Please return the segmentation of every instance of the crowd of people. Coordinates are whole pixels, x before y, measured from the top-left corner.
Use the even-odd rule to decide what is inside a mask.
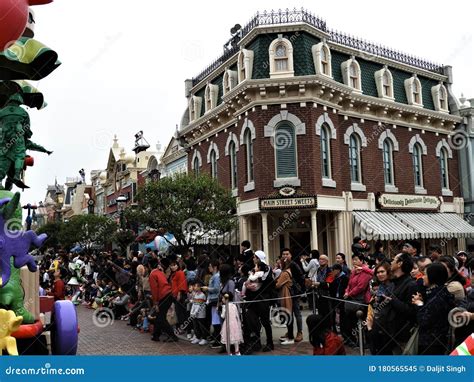
[[[162,254],[150,249],[127,257],[116,251],[88,254],[76,254],[48,251],[40,258],[41,282],[40,294],[54,296],[55,300],[70,299],[76,304],[83,304],[95,310],[94,314],[107,314],[114,319],[128,320],[128,325],[142,332],[149,332],[153,341],[173,342],[187,340],[197,346],[209,346],[222,354],[230,350],[235,355],[274,351],[273,325],[278,321],[286,326],[286,334],[278,339],[283,347],[304,341],[302,306],[307,303],[311,314],[307,318],[308,337],[315,355],[345,354],[346,348],[366,346],[373,355],[408,354],[448,354],[473,331],[474,315],[474,259],[464,251],[452,256],[443,253],[440,246],[432,245],[425,257],[421,254],[419,242],[407,241],[396,256],[388,258],[381,242],[377,242],[373,251],[361,238],[354,238],[350,268],[344,253],[338,253],[332,265],[327,255],[314,250],[309,253],[296,253],[288,248],[283,249],[275,264],[271,264],[263,251],[253,251],[250,241],[243,241],[239,256],[203,253],[196,257],[192,250],[181,256],[173,253]],[[359,326],[363,328],[362,345]]]

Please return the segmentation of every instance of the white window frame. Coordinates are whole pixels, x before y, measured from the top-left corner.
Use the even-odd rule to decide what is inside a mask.
[[[331,139],[336,141],[337,137],[337,132],[335,127],[327,112],[326,112],[320,116],[317,121],[315,127],[315,132],[317,136],[321,136],[321,130],[325,125],[329,132],[329,156],[330,178],[325,178],[322,174],[322,187],[336,188],[336,181],[333,180],[332,175],[333,175],[332,170],[331,150],[330,143]]]
[[[441,164],[441,153],[443,150],[446,154],[446,158],[445,159],[448,187],[448,188],[443,187],[443,182],[441,178],[442,193],[442,196],[453,196],[453,192],[450,188],[449,175],[449,159],[452,159],[453,157],[452,149],[451,148],[447,142],[446,139],[442,139],[437,145],[436,148],[435,153],[436,151],[436,157],[438,157]]]
[[[202,159],[201,155],[199,151],[195,149],[193,154],[192,159],[191,165],[193,172],[194,170],[195,175],[199,175],[200,169],[200,168],[202,165]],[[198,168],[195,167],[195,162],[197,158],[198,162]]]
[[[218,165],[217,161],[219,160],[219,151],[218,147],[215,142],[211,142],[209,146],[207,157],[207,162],[211,167],[211,172],[210,170],[211,176],[215,179],[217,179],[218,173],[217,169]],[[214,162],[212,157],[214,153],[215,157],[215,162]]]
[[[283,38],[281,34],[279,34],[277,39],[273,40],[269,48],[270,75],[270,78],[278,78],[293,77],[294,75],[293,51],[293,47],[289,39]],[[286,58],[287,66],[286,70],[277,70],[277,62],[280,58],[277,57],[276,54],[277,47],[281,45],[284,46],[286,50]]]
[[[446,87],[441,82],[437,85],[432,87],[431,90],[433,101],[435,108],[436,111],[442,112],[449,113],[448,99],[448,95]],[[441,96],[443,92],[445,96],[444,102],[445,100],[445,103],[444,108],[441,102]]]
[[[385,184],[385,166],[384,169],[384,176],[385,192],[398,193],[398,188],[396,187],[395,178],[394,157],[393,153],[399,150],[399,143],[397,139],[393,133],[388,129],[382,133],[379,137],[378,143],[378,147],[382,152],[382,158],[384,161],[384,144],[387,139],[390,141],[392,150],[391,155],[391,163],[392,169],[393,185]]]
[[[218,95],[219,91],[219,86],[214,84],[208,83],[205,89],[205,113],[207,113],[217,106]]]
[[[231,177],[231,183],[230,181],[233,196],[237,196],[238,190],[238,159],[237,154],[239,150],[239,142],[237,136],[233,133],[229,133],[225,148],[225,156],[229,156]],[[234,144],[236,157],[235,160],[235,165],[236,167],[234,172],[233,168],[234,165],[232,159],[232,154],[230,150],[230,147],[232,143]],[[235,187],[233,187],[233,177],[235,172],[235,176],[236,174],[235,181]]]
[[[412,137],[409,143],[409,153],[412,154],[412,162],[413,160],[413,153],[415,144],[419,144],[421,148],[421,153],[420,155],[421,159],[420,163],[421,163],[421,175],[422,186],[416,186],[415,184],[415,193],[418,194],[427,194],[427,190],[424,187],[424,183],[423,164],[422,157],[427,155],[427,147],[423,140],[418,133],[416,135]],[[412,163],[412,168],[414,172],[414,170],[413,165]],[[414,183],[416,183],[415,178],[414,179]]]
[[[395,100],[394,96],[393,87],[393,77],[390,70],[389,70],[387,66],[383,66],[385,67],[380,70],[375,72],[374,75],[375,79],[379,98],[381,98],[386,100],[393,101]],[[384,76],[387,75],[389,80],[389,94],[387,95],[386,96],[385,91]]]
[[[223,94],[225,95],[233,89],[238,83],[238,75],[237,71],[229,70],[231,69],[226,69],[224,73],[223,80]]]
[[[317,74],[323,75],[332,78],[332,67],[331,52],[328,46],[325,41],[324,41],[312,46],[313,63],[314,63],[316,75]],[[323,73],[323,66],[321,58],[321,53],[323,49],[327,55],[327,61],[328,69],[327,73]]]
[[[254,154],[254,141],[256,137],[256,131],[252,121],[247,118],[244,121],[241,131],[240,138],[240,145],[243,146],[245,145],[246,171],[247,184],[244,187],[244,192],[251,191],[255,189],[255,177]],[[249,142],[246,142],[246,133],[249,129]],[[249,144],[251,147],[252,161],[248,160],[250,155]],[[250,171],[250,166],[252,163],[252,171]],[[250,176],[252,172],[252,177]]]
[[[414,175],[415,193],[426,193],[426,190],[424,188],[424,176],[422,156],[423,156],[422,152],[422,148],[420,144],[419,143],[415,143],[413,147],[412,156],[413,165],[412,166]],[[420,175],[420,184],[417,185],[417,177],[416,173],[417,173],[415,166],[415,158],[418,163]],[[421,191],[424,190],[425,192]]]
[[[296,127],[292,123],[287,120],[283,120],[276,125],[274,131],[273,145],[274,147],[275,169],[275,176],[274,187],[280,187],[284,185],[292,185],[301,184],[298,174],[298,155],[297,142]],[[278,155],[279,149],[278,147],[279,143],[277,139],[277,130],[283,125],[290,126],[293,130],[293,133],[291,139],[294,140],[295,154],[294,159],[295,163],[294,164],[296,173],[295,176],[285,177],[278,177]],[[283,143],[285,146],[285,141]]]
[[[241,50],[238,56],[238,82],[241,83],[247,79],[251,79],[252,77],[253,68],[254,52],[250,50],[245,49],[241,49]]]
[[[365,192],[367,187],[363,184],[362,161],[361,153],[363,147],[367,147],[367,139],[365,135],[358,125],[359,124],[355,123],[349,127],[346,131],[344,135],[344,142],[349,148],[349,162],[351,159],[350,142],[350,138],[352,134],[356,134],[358,139],[359,147],[358,153],[359,169],[359,176],[360,182],[353,182],[351,174],[351,190],[354,191],[361,191]],[[350,173],[351,173],[351,168],[349,167]]]
[[[416,74],[411,77],[405,80],[404,82],[408,104],[413,106],[422,107],[423,107],[423,103],[422,88],[421,83]],[[415,85],[418,87],[419,91],[419,102],[416,101],[414,91]]]
[[[200,118],[201,117],[202,101],[202,97],[192,96],[191,95],[189,102],[189,118],[190,122],[194,121]]]
[[[290,113],[286,110],[282,110],[271,118],[267,125],[264,126],[264,138],[270,138],[273,146],[275,139],[275,134],[276,128],[282,121],[286,121],[290,123],[294,126],[295,132],[296,141],[298,135],[306,135],[306,125],[294,114]],[[301,181],[298,176],[295,178],[277,178],[276,163],[276,155],[275,158],[275,179],[273,183],[275,188],[278,188],[282,186],[287,185],[297,187],[301,186]],[[295,142],[296,158],[296,168],[298,174],[298,154],[296,142]]]
[[[345,61],[341,64],[341,67],[344,84],[348,86],[357,91],[362,93],[361,76],[361,71],[359,63],[355,59],[353,56],[349,60]],[[351,68],[355,68],[355,86],[353,86],[352,81],[353,76],[351,76]]]

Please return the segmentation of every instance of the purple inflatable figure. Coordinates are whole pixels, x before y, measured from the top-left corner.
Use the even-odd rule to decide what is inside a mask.
[[[6,285],[10,279],[11,269],[10,259],[13,255],[13,265],[18,269],[26,265],[31,272],[37,271],[37,266],[33,257],[28,252],[32,244],[39,248],[43,244],[47,237],[46,233],[38,236],[34,231],[12,231],[7,228],[13,223],[18,223],[18,219],[15,217],[21,194],[17,193],[11,198],[6,198],[0,199],[0,269],[1,273],[0,288]]]

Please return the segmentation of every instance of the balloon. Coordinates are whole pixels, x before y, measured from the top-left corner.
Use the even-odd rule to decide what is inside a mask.
[[[23,33],[27,24],[29,14],[28,9],[29,5],[38,5],[51,3],[54,0],[0,0],[0,51],[3,51],[16,41]]]

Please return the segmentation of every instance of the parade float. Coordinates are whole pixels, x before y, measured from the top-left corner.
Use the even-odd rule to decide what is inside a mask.
[[[34,39],[34,13],[28,6],[49,3],[53,0],[0,0],[0,12],[2,19],[0,26],[0,280],[0,349],[0,355],[45,354],[76,355],[78,338],[78,325],[75,307],[70,301],[55,301],[48,297],[39,298],[39,277],[35,260],[29,253],[30,249],[42,247],[47,235],[37,235],[34,231],[22,229],[22,208],[20,202],[20,193],[12,191],[14,187],[21,189],[29,188],[24,181],[25,170],[34,164],[34,158],[26,153],[32,150],[50,155],[52,152],[31,140],[33,134],[28,113],[22,106],[41,109],[46,106],[43,95],[27,81],[43,79],[57,68],[60,64],[57,53]],[[44,322],[44,314],[52,313],[50,323]]]

